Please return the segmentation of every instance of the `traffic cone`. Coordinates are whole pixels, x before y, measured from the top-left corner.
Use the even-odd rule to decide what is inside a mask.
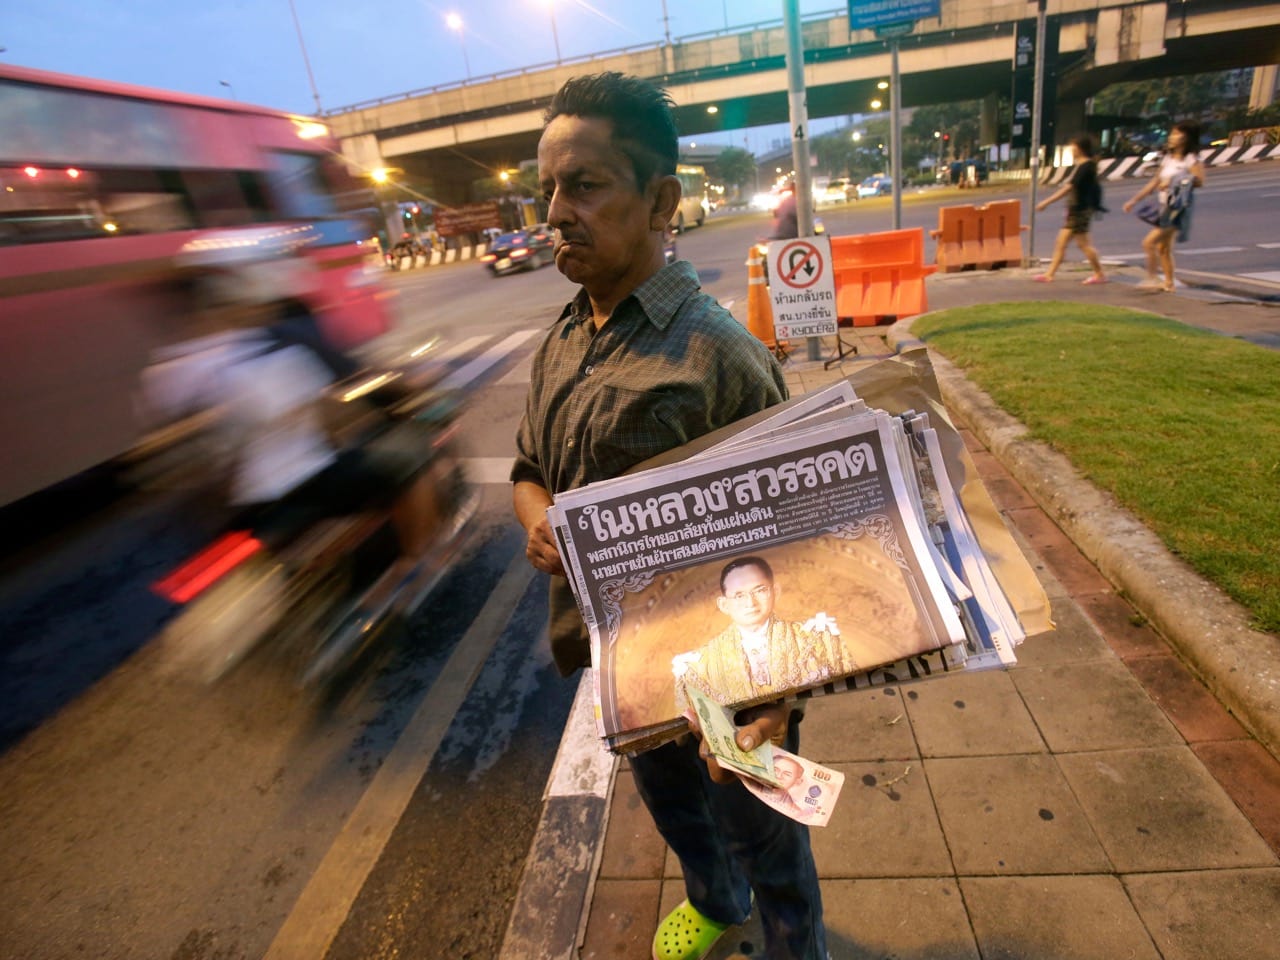
[[[777,346],[770,295],[766,281],[764,264],[767,249],[763,244],[752,245],[746,264],[748,268],[748,278],[747,329],[767,346],[771,350],[776,350]]]

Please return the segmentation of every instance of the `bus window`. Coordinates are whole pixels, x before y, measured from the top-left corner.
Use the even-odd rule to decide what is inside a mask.
[[[256,174],[244,171],[183,171],[182,182],[201,227],[234,227],[266,222],[269,218],[263,187]]]
[[[278,151],[271,153],[275,168],[268,174],[275,205],[284,219],[321,219],[335,216],[338,212],[334,199],[323,174],[321,158],[314,154]]]

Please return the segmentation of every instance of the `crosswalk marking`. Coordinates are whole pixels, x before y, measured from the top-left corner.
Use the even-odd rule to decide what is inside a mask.
[[[448,375],[440,384],[443,389],[455,389],[468,385],[509,355],[526,341],[538,333],[537,329],[527,329],[517,331],[507,336],[497,344],[484,351],[479,355]]]

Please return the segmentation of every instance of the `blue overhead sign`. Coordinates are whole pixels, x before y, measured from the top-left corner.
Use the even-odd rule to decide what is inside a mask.
[[[916,20],[939,17],[941,0],[848,0],[850,30],[870,29],[912,22]]]

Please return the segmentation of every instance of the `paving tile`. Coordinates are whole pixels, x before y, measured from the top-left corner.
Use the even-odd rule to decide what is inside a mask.
[[[1060,600],[1053,605],[1052,614],[1056,629],[1027,639],[1015,651],[1021,668],[1059,663],[1115,657],[1114,653],[1073,600],[1068,598]]]
[[[1119,872],[1168,871],[1277,865],[1276,856],[1189,748],[1185,746],[1061,755],[1056,759],[1107,854]]]
[[[616,879],[655,879],[661,876],[667,849],[635,787],[634,777],[630,770],[619,770],[616,775],[599,873],[601,877]]]
[[[1078,595],[1074,598],[1083,612],[1097,628],[1101,636],[1119,656],[1126,659],[1145,656],[1168,655],[1170,648],[1166,642],[1137,612],[1128,602],[1110,589],[1097,593]]]
[[[987,878],[961,878],[960,884],[983,960],[1160,960],[1160,956],[1128,898],[1118,878],[1111,876],[1053,876],[1049,877]],[[1202,960],[1219,956],[1208,953]]]
[[[1046,746],[1008,673],[999,669],[937,678],[902,689],[903,697],[921,755],[927,757],[982,755],[1045,752]]]
[[[824,765],[841,762],[915,758],[919,755],[904,705],[906,688],[885,687],[817,698],[808,702],[801,730],[800,753]],[[914,684],[918,688],[929,684]]]
[[[1171,655],[1136,659],[1128,662],[1128,667],[1155,702],[1175,725],[1184,738],[1190,742],[1248,739],[1249,735],[1244,729],[1199,679],[1195,677],[1181,660]]]
[[[829,825],[811,830],[812,845],[819,874],[822,878],[951,876],[952,867],[921,762],[913,760],[881,763],[830,764],[847,776],[840,799]]]
[[[587,960],[650,960],[652,953],[651,946],[658,915],[659,883],[655,880],[598,879],[595,886],[580,956]]]
[[[1057,578],[1070,593],[1096,593],[1110,588],[1110,584],[1082,554],[1070,539],[1042,510],[1037,508],[1012,510],[1008,512],[1009,519],[1024,533],[1032,549],[1041,556]]]
[[[1008,874],[1108,873],[1112,867],[1053,757],[1042,754],[1036,755],[925,760],[925,767],[940,820],[958,875]]]
[[[1053,610],[1065,599],[1071,595],[1066,587],[1060,582],[1054,572],[1037,552],[1028,538],[1006,515],[1006,526],[1033,571],[1050,602]]]
[[[969,448],[970,456],[976,467],[978,474],[985,484],[989,479],[1000,477],[1009,478],[1010,474],[998,457],[985,448],[977,449]]]
[[[1255,740],[1194,744],[1193,750],[1275,853],[1280,854],[1280,762]]]
[[[957,882],[951,878],[923,879],[872,879],[823,881],[822,888],[830,960],[880,960],[884,958],[909,958],[913,960],[980,960]]]
[[[958,427],[957,430],[966,448],[972,453],[982,451],[988,451],[985,445],[968,427]]]
[[[1020,666],[1009,673],[1053,753],[1182,743],[1182,739],[1163,713],[1151,700],[1122,662],[1105,660],[1079,662],[1041,667]]]
[[[1280,956],[1280,869],[1265,869],[1142,875],[1123,878],[1135,906],[1166,960],[1204,960],[1208,958],[1237,958],[1255,960]]]
[[[1010,476],[1003,477],[997,476],[983,477],[983,482],[992,500],[1003,514],[1016,510],[1034,509],[1038,504],[1019,482]]]

